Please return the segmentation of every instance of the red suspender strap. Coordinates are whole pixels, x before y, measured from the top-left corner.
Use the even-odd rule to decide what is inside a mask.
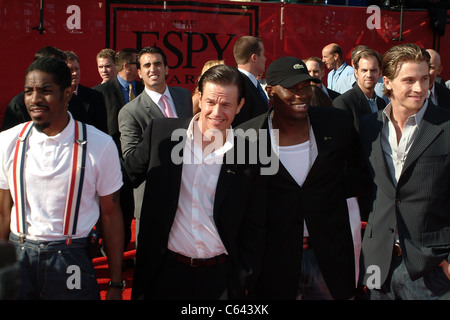
[[[79,208],[82,191],[82,187],[84,178],[84,173],[86,157],[86,149],[87,145],[86,136],[86,128],[85,124],[77,121],[75,121],[75,137],[73,147],[72,166],[68,189],[68,194],[66,202],[64,220],[63,233],[66,238],[66,243],[71,244],[71,236],[76,233],[76,228]]]
[[[32,127],[33,127],[33,123],[31,121],[26,123],[19,135],[17,140],[16,145],[13,164],[13,173],[14,195],[15,208],[17,227],[17,232],[19,233],[21,242],[23,242],[24,237],[26,233],[25,206],[25,188],[23,182],[24,167],[24,163],[26,151],[26,144],[27,138]]]
[[[71,174],[69,182],[69,186],[65,209],[63,230],[63,234],[66,238],[66,244],[70,244],[72,236],[76,233],[76,228],[84,178],[84,173],[86,158],[87,138],[86,125],[75,120],[75,137],[73,147]],[[18,137],[14,156],[13,169],[14,196],[17,225],[17,230],[20,235],[20,239],[22,243],[26,233],[26,222],[25,205],[26,199],[24,181],[24,162],[26,151],[26,141],[33,125],[32,122],[28,122],[24,127]]]

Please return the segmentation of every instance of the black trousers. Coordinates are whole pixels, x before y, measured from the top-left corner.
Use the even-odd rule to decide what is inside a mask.
[[[166,255],[160,269],[145,294],[145,299],[158,300],[222,300],[227,299],[227,281],[226,262],[210,266],[192,267],[185,263],[177,261],[173,256]]]

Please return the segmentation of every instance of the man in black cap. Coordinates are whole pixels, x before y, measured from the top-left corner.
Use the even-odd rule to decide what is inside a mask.
[[[354,174],[349,169],[354,167],[352,162],[356,160],[357,141],[350,116],[341,110],[328,107],[310,107],[310,101],[312,96],[311,81],[318,83],[319,79],[310,76],[306,66],[301,59],[291,57],[283,57],[274,61],[267,69],[267,84],[266,89],[273,106],[266,114],[257,117],[241,125],[243,129],[266,129],[260,131],[260,141],[268,141],[279,159],[279,171],[269,178],[268,192],[271,196],[268,200],[266,253],[263,262],[263,269],[258,288],[258,299],[348,299],[355,295],[355,271],[353,245],[346,200],[352,196],[347,180]]]

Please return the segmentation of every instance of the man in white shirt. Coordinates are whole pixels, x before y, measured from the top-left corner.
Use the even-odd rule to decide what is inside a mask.
[[[143,140],[136,148],[124,156],[124,169],[135,187],[145,181],[145,191],[143,200],[132,295],[132,299],[242,299],[253,293],[264,246],[264,202],[266,197],[257,165],[239,164],[227,155],[237,156],[242,151],[235,147],[235,140],[231,125],[232,121],[243,105],[245,90],[243,77],[237,69],[226,65],[217,65],[207,70],[199,81],[199,100],[201,111],[192,118],[182,119],[152,119],[143,134]]]
[[[123,246],[123,230],[122,215],[119,204],[119,191],[122,184],[122,177],[117,149],[111,138],[93,127],[74,120],[67,110],[69,101],[72,95],[70,70],[64,62],[53,57],[35,60],[26,71],[24,101],[32,121],[18,125],[1,133],[0,158],[0,237],[14,244],[20,267],[19,299],[99,299],[99,293],[94,269],[87,250],[91,239],[90,234],[101,214],[103,236],[107,250],[111,281],[107,299],[121,299],[122,280],[121,273]]]

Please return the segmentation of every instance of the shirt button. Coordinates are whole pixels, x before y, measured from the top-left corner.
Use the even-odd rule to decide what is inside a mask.
[[[396,197],[395,202],[396,204],[400,204],[401,202],[401,200],[397,198]]]

